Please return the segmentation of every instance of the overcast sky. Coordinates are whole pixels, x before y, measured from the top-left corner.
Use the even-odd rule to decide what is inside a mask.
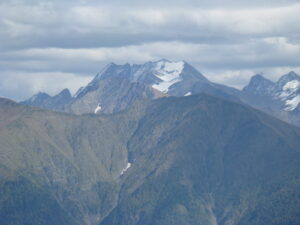
[[[185,60],[194,66],[210,80],[240,88],[244,86],[255,73],[262,73],[271,80],[276,80],[281,75],[293,70],[300,74],[300,0],[163,0],[142,1],[138,0],[107,0],[103,1],[75,0],[0,0],[0,95],[18,100],[24,99],[39,91],[55,94],[65,87],[70,88],[72,92],[89,82],[96,73],[109,62],[122,63],[143,63],[147,61],[165,58],[172,60]]]

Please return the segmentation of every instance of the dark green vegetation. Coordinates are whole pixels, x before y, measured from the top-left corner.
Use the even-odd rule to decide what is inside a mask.
[[[75,224],[110,225],[260,225],[268,224],[277,225],[300,225],[300,129],[287,124],[248,107],[206,95],[179,98],[171,97],[137,104],[125,111],[112,115],[86,115],[80,116],[46,111],[19,105],[7,100],[0,99],[0,224],[29,225]],[[126,166],[128,161],[133,165],[121,176],[122,171]]]

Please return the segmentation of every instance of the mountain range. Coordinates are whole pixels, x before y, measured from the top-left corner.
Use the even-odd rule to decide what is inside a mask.
[[[276,83],[258,75],[253,76],[247,86],[241,90],[212,82],[185,61],[173,62],[163,59],[139,65],[124,65],[108,64],[87,86],[80,88],[74,96],[66,88],[54,97],[40,92],[24,102],[18,103],[0,97],[0,225],[202,225],[300,225],[300,167],[299,76],[293,72],[284,75]]]
[[[299,210],[300,206],[300,128],[288,124],[244,104],[206,94],[188,96],[176,97],[164,97],[153,100],[147,99],[135,102],[124,110],[111,114],[92,114],[76,115],[72,113],[56,112],[19,104],[0,97],[0,225],[52,225],[56,224],[71,225],[202,225],[296,225],[300,224]]]
[[[250,82],[243,90],[254,94],[260,96],[264,96],[272,99],[279,102],[282,109],[286,111],[293,111],[299,107],[300,99],[300,76],[292,71],[291,72],[283,76],[275,83],[267,79],[260,75],[253,76]]]
[[[137,101],[148,99],[155,99],[168,96],[185,96],[203,93],[252,106],[269,114],[292,124],[300,126],[300,76],[294,72],[284,75],[275,83],[265,78],[261,75],[256,75],[252,77],[248,85],[241,90],[219,84],[209,81],[206,77],[185,61],[172,62],[165,59],[153,62],[147,62],[141,65],[133,64],[117,65],[113,63],[109,64],[100,72],[95,77],[87,86],[80,88],[74,96],[66,89],[57,95],[52,97],[45,93],[39,93],[20,103],[22,104],[40,107],[46,109],[77,114],[94,113],[104,113],[108,114],[118,112],[124,110]]]
[[[244,93],[249,93],[253,95],[253,97],[247,99],[249,104],[274,116],[298,126],[299,126],[300,122],[300,76],[292,71],[280,77],[277,82],[273,82],[265,78],[261,75],[256,75],[252,77],[249,83],[243,90]]]

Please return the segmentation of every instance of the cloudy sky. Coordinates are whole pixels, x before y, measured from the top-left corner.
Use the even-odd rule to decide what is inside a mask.
[[[270,79],[275,80],[281,75],[293,70],[300,74],[300,0],[292,0],[159,0],[144,1],[138,0],[70,0],[66,1],[56,0],[0,0],[0,95],[18,100],[24,99],[39,91],[43,91],[54,94],[66,87],[70,88],[72,92],[84,85],[108,62],[122,63],[141,63],[162,58],[173,60],[184,60],[193,65],[211,80],[240,88],[247,83],[250,77],[256,73],[262,73]]]

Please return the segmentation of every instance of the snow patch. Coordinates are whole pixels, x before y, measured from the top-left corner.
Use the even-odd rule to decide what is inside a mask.
[[[297,95],[298,90],[299,92],[300,86],[300,81],[298,80],[292,80],[288,82],[282,87],[282,91],[278,96],[279,98],[285,101],[286,108],[285,106],[284,110],[287,111],[292,111],[297,108],[297,107],[300,102],[300,95]]]
[[[293,80],[288,82],[283,86],[282,90],[284,90],[280,93],[279,97],[283,99],[286,99],[290,97],[297,92],[300,87],[300,81],[296,80]]]
[[[279,98],[285,100],[283,99],[287,99],[289,96],[291,94],[285,91],[284,91],[279,94]]]
[[[183,70],[184,66],[184,62],[181,61],[179,62],[178,62],[159,61],[156,66],[154,70],[154,75],[160,79],[162,81],[157,84],[152,85],[153,88],[158,90],[164,93],[168,93],[169,87],[178,82],[182,81],[182,79],[180,76]]]
[[[283,88],[284,91],[294,92],[297,91],[300,86],[300,81],[296,80],[292,80],[292,81],[286,83]]]
[[[101,111],[102,108],[99,103],[94,112],[96,114],[100,111]]]
[[[123,170],[122,170],[120,175],[122,175],[131,167],[131,163],[127,163],[126,169],[125,167]]]
[[[191,92],[187,92],[184,96],[189,96],[193,94]]]
[[[300,102],[300,95],[299,95],[295,97],[290,100],[287,100],[286,103],[287,107],[283,110],[288,111],[294,111],[292,110],[296,109]]]

